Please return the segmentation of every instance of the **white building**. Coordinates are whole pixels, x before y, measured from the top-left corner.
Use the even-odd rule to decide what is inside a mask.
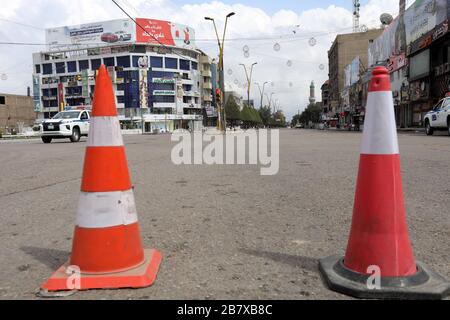
[[[95,86],[96,71],[101,64],[106,65],[113,84],[119,116],[123,128],[134,129],[143,127],[145,132],[164,131],[171,131],[178,128],[200,129],[202,125],[202,113],[199,62],[200,53],[195,46],[195,31],[187,26],[160,20],[137,18],[138,26],[130,19],[123,19],[72,26],[46,29],[46,42],[48,47],[46,51],[33,54],[34,71],[33,76],[33,87],[35,110],[41,118],[52,116],[61,110],[82,107],[91,105]]]

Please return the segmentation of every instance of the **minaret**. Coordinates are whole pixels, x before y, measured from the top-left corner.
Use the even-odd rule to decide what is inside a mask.
[[[310,95],[309,100],[310,104],[314,104],[316,100],[315,97],[315,86],[313,81],[312,80],[310,87]]]

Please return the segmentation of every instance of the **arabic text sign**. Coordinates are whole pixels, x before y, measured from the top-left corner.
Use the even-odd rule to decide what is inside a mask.
[[[161,44],[170,46],[174,46],[186,48],[195,48],[195,30],[187,26],[166,21],[142,18],[137,18],[136,35],[136,42],[141,43],[146,43]]]

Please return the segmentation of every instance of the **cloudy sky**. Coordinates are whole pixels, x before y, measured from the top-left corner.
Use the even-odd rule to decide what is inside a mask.
[[[227,13],[233,11],[237,14],[229,20],[225,53],[225,66],[227,89],[233,89],[246,96],[244,87],[245,75],[241,63],[249,65],[256,61],[253,77],[256,82],[272,81],[270,85],[266,86],[266,93],[274,92],[281,108],[289,118],[307,105],[310,81],[316,82],[316,96],[320,97],[320,85],[327,79],[328,71],[327,51],[337,34],[352,32],[352,0],[346,0],[269,0],[225,0],[217,1],[195,0],[116,0],[133,16],[168,20],[188,25],[196,29],[197,47],[214,57],[218,51],[212,24],[204,19],[205,15],[214,17],[219,29],[223,28],[224,18]],[[70,1],[56,0],[3,0],[0,14],[0,42],[45,43],[45,28],[107,20],[126,17],[110,0],[74,0]],[[0,75],[6,74],[0,78],[0,93],[26,94],[26,86],[31,86],[32,53],[46,49],[44,45],[22,45],[0,44]],[[398,12],[398,0],[361,0],[361,24],[376,28],[380,24],[378,18],[384,11],[396,16]],[[251,95],[259,106],[259,90],[253,85]],[[249,48],[249,57],[244,57],[242,49],[246,44]],[[315,45],[310,45],[310,38],[315,39]],[[278,43],[280,48],[277,52],[273,46]]]

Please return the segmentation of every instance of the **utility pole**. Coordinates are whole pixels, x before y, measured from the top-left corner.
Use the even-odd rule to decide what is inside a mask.
[[[221,102],[217,105],[218,111],[218,121],[217,126],[220,131],[226,131],[226,123],[225,100],[225,93],[224,70],[224,63],[223,59],[224,51],[224,44],[226,32],[228,18],[236,14],[232,12],[226,15],[225,24],[223,34],[222,41],[220,40],[217,28],[214,19],[209,17],[205,17],[205,20],[213,21],[214,28],[218,42],[219,52],[219,84],[221,91]],[[221,117],[220,115],[224,115]]]
[[[250,93],[251,83],[253,68],[257,63],[258,62],[255,62],[251,65],[250,69],[250,73],[247,72],[247,69],[245,65],[241,63],[240,65],[244,68],[247,80],[248,87],[247,88],[247,99],[248,107],[250,107]]]
[[[272,97],[275,93],[272,92],[270,96],[270,99],[267,93],[266,95],[268,102],[268,106],[270,110],[272,102]]]

